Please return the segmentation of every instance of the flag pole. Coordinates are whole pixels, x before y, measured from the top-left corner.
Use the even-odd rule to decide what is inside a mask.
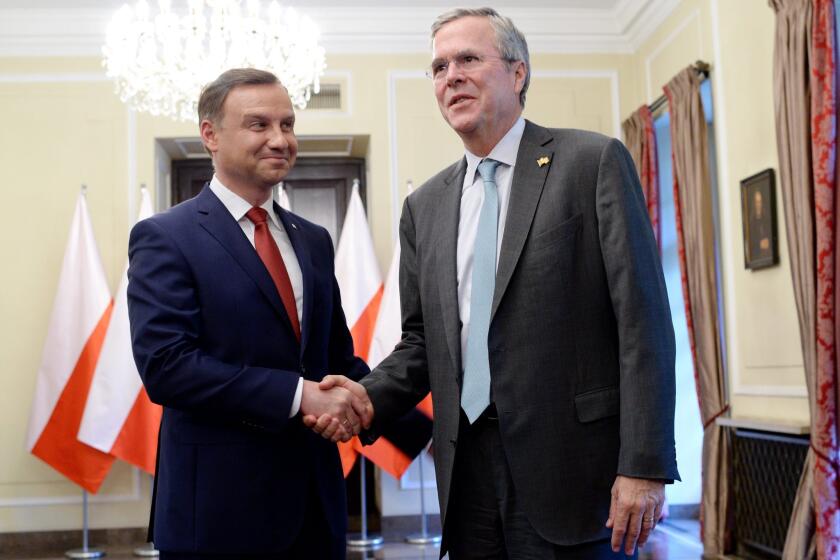
[[[357,533],[349,535],[347,541],[348,548],[356,550],[373,550],[381,547],[384,541],[380,535],[369,535],[367,531],[367,515],[366,492],[366,459],[364,455],[360,455],[360,464],[361,494],[361,533]]]
[[[83,529],[82,533],[83,541],[83,547],[80,549],[75,549],[64,552],[66,557],[72,559],[87,559],[100,558],[105,556],[105,552],[101,549],[89,548],[88,504],[88,494],[86,490],[82,490],[83,504]],[[87,189],[83,184],[83,193]]]
[[[425,484],[423,462],[424,464],[423,452],[418,457],[418,462],[420,485],[421,525],[421,532],[408,535],[405,539],[406,543],[419,545],[438,544],[441,542],[441,535],[437,534],[429,534],[428,527],[427,513],[425,503]]]
[[[143,545],[136,547],[133,551],[133,555],[137,557],[159,557],[159,552],[155,547],[153,542],[149,541]],[[149,486],[150,498],[150,503],[153,503],[154,483],[154,475],[149,475]],[[145,189],[145,184],[140,188]]]
[[[105,552],[100,549],[91,549],[89,546],[89,533],[88,510],[88,492],[83,489],[82,494],[83,515],[82,548],[69,550],[65,552],[65,557],[73,559],[85,559],[100,558],[105,556]],[[86,184],[81,184],[81,194],[86,197],[88,188]]]

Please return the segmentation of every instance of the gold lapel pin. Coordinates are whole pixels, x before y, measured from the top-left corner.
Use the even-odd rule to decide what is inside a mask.
[[[540,168],[541,167],[549,163],[550,159],[546,156],[543,156],[537,159],[537,163]]]

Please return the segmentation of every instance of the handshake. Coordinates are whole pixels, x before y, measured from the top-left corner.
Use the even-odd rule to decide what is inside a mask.
[[[365,389],[362,385],[342,375],[328,375],[319,383],[304,379],[300,409],[304,425],[333,442],[347,442],[362,430],[370,427],[374,414],[373,407]]]

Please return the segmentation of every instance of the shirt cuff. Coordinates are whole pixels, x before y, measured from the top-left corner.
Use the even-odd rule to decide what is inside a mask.
[[[296,416],[299,411],[301,405],[302,395],[303,381],[303,377],[299,378],[297,387],[289,415],[289,418]]]

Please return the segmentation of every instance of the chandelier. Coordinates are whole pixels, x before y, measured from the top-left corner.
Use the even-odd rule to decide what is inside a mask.
[[[108,27],[103,51],[106,74],[115,81],[119,98],[136,110],[184,121],[197,121],[197,105],[201,88],[227,69],[250,67],[273,71],[287,89],[292,102],[298,108],[305,108],[311,94],[319,91],[319,79],[325,69],[325,51],[318,43],[320,31],[311,19],[290,7],[283,7],[273,0],[264,11],[261,0],[247,0],[243,8],[241,0],[188,0],[186,11],[180,14],[173,11],[170,0],[159,0],[157,13],[152,13],[147,0],[139,0],[134,7],[123,5],[113,17]]]

